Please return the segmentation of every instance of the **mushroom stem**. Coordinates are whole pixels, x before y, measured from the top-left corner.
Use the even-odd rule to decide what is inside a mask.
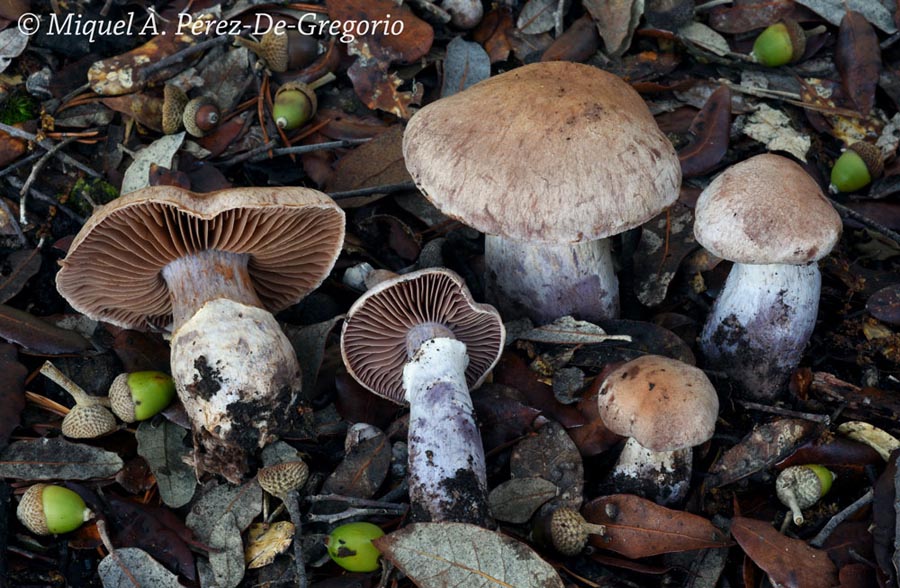
[[[487,235],[485,245],[486,278],[488,295],[505,319],[527,316],[539,324],[544,324],[566,315],[585,320],[616,318],[619,311],[618,281],[614,271],[609,239],[601,239],[572,244],[533,244]]]
[[[474,420],[472,403],[465,376],[468,359],[465,344],[455,339],[442,337],[425,341],[403,369],[403,381],[410,412],[408,440],[409,456],[409,489],[412,516],[415,520],[438,522],[462,522],[489,527],[491,519],[488,509],[485,459],[480,434]]]
[[[171,344],[171,365],[178,395],[191,421],[195,438],[206,453],[195,452],[195,459],[203,469],[220,473],[232,482],[239,482],[247,468],[246,455],[269,442],[290,424],[294,404],[302,385],[299,365],[294,348],[272,315],[263,308],[251,284],[247,268],[248,256],[218,251],[208,251],[182,258],[167,265],[162,272],[172,295],[174,326]]]
[[[700,338],[700,346],[709,368],[724,372],[733,380],[738,391],[744,396],[761,400],[772,400],[781,392],[793,370],[797,367],[815,325],[819,300],[821,277],[816,263],[801,266],[777,264],[753,265],[736,263],[710,313]]]
[[[610,473],[610,481],[617,492],[637,494],[653,500],[662,505],[675,505],[686,497],[689,488],[692,462],[692,449],[688,448],[671,451],[656,452],[642,446],[633,437],[628,439],[614,467]]]

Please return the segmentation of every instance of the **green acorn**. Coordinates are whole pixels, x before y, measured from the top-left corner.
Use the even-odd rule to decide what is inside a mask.
[[[112,412],[123,421],[129,423],[146,420],[156,415],[168,406],[177,394],[173,379],[167,374],[157,371],[142,371],[138,372],[120,374],[113,382],[109,390],[109,395]]]
[[[779,474],[776,480],[776,495],[783,504],[791,509],[795,525],[802,525],[804,521],[802,510],[813,505],[829,491],[836,475],[822,465],[809,464],[805,465],[788,467]]]
[[[884,167],[882,155],[880,149],[871,143],[860,141],[851,145],[836,161],[831,173],[831,191],[854,192],[866,186],[874,179],[879,177],[883,172]]]
[[[307,84],[299,82],[290,82],[281,86],[275,94],[273,109],[273,116],[278,127],[286,131],[298,128],[311,119],[317,111],[317,98],[313,89]]]
[[[776,67],[798,61],[804,54],[806,47],[806,33],[797,22],[791,19],[785,19],[766,28],[755,40],[751,56],[756,62],[769,67]]]
[[[73,491],[63,487],[41,483],[31,486],[22,497],[16,511],[18,519],[32,532],[39,535],[61,534],[75,530],[92,517],[93,513],[88,509],[80,496]]]
[[[342,525],[334,529],[326,540],[328,555],[339,565],[350,572],[370,572],[378,569],[381,553],[370,541],[384,535],[382,529],[373,524],[365,522],[356,522]]]

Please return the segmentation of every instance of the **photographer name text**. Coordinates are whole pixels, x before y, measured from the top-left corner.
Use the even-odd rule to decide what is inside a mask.
[[[138,22],[133,12],[125,19],[116,21],[86,18],[82,15],[71,13],[60,15],[53,13],[42,17],[33,13],[25,13],[18,20],[18,28],[23,34],[32,35],[44,29],[46,36],[78,36],[87,37],[89,43],[94,43],[98,37],[132,35],[205,35],[209,36],[238,35],[247,32],[257,37],[271,33],[279,35],[294,30],[304,35],[323,36],[338,36],[341,42],[350,43],[360,36],[373,35],[395,36],[403,33],[405,24],[402,20],[392,20],[390,14],[379,20],[327,20],[314,13],[305,13],[295,23],[278,20],[265,13],[256,14],[251,22],[240,20],[219,20],[205,16],[180,13],[174,30],[160,22],[160,18],[151,13],[149,19]]]

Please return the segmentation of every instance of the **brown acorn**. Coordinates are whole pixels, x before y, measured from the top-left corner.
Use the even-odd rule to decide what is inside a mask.
[[[268,68],[277,73],[300,69],[312,63],[318,57],[318,41],[314,36],[303,34],[296,30],[290,30],[279,33],[270,30],[262,36],[260,43],[240,36],[235,39],[237,43],[248,48],[264,61]]]
[[[206,96],[202,96],[190,100],[185,107],[182,119],[184,126],[188,133],[195,137],[203,137],[217,126],[221,118],[219,109],[212,99]]]
[[[173,134],[178,132],[182,125],[182,118],[185,107],[188,102],[187,96],[179,87],[167,83],[164,87],[164,98],[162,110],[162,129],[165,134]]]

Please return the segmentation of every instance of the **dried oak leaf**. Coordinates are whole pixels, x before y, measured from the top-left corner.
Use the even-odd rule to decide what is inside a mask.
[[[507,60],[512,49],[512,43],[509,37],[510,33],[515,29],[515,22],[509,8],[501,6],[494,9],[486,14],[479,25],[472,33],[473,40],[481,44],[490,57],[491,64]]]
[[[411,92],[402,92],[397,89],[403,82],[395,73],[387,71],[393,62],[408,63],[423,57],[430,50],[434,37],[434,31],[430,25],[413,14],[407,6],[398,6],[390,0],[331,0],[326,3],[329,17],[334,21],[345,22],[384,21],[389,14],[391,21],[401,21],[403,25],[402,34],[386,35],[380,27],[375,33],[357,36],[348,43],[348,52],[359,57],[347,71],[358,97],[370,108],[383,110],[402,118],[410,117],[409,105],[421,102],[422,87],[415,84]]]
[[[670,509],[634,495],[626,494],[617,494],[598,498],[584,505],[581,512],[587,521],[606,526],[607,532],[604,536],[595,535],[590,537],[591,544],[597,547],[616,552],[630,558],[640,558],[661,554],[711,548],[727,547],[730,543],[726,535],[705,518],[687,512]]]
[[[690,131],[694,138],[690,144],[679,151],[678,155],[684,177],[690,177],[702,175],[714,169],[721,161],[725,155],[729,145],[729,139],[731,124],[731,90],[726,86],[721,86],[712,93],[692,123]]]
[[[763,521],[742,517],[735,517],[732,522],[731,533],[744,551],[761,569],[767,573],[773,585],[800,588],[818,588],[838,585],[837,570],[825,552],[811,547],[803,541],[790,538],[781,534],[770,524]]]
[[[3,375],[0,385],[0,405],[4,406],[0,414],[0,448],[5,447],[13,430],[19,425],[20,415],[25,405],[25,377],[29,371],[18,361],[16,348],[12,345],[3,343],[0,346],[0,371]]]
[[[842,88],[856,109],[866,117],[874,106],[875,94],[881,71],[881,52],[878,39],[874,29],[861,13],[848,11],[841,21],[834,60],[841,75]]]

